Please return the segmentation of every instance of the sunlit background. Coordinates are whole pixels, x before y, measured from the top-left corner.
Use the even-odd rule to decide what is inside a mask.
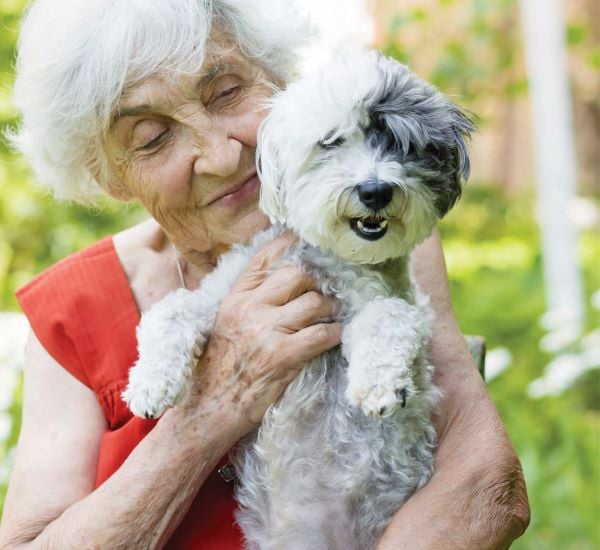
[[[402,61],[479,116],[480,131],[473,141],[473,175],[462,200],[441,226],[456,313],[464,333],[484,335],[489,349],[486,366],[488,386],[523,464],[533,511],[530,529],[513,547],[524,549],[600,549],[600,369],[600,238],[599,234],[600,162],[600,3],[596,0],[306,0],[302,2],[313,15],[318,46],[305,54],[307,70],[345,45],[373,45]],[[12,293],[47,266],[105,235],[131,225],[144,216],[137,207],[104,202],[95,211],[57,203],[36,188],[25,163],[2,142],[0,174],[0,505],[1,509],[20,423],[23,351],[27,328]],[[26,2],[19,0],[0,0],[0,123],[4,126],[17,123],[9,99],[19,16]]]

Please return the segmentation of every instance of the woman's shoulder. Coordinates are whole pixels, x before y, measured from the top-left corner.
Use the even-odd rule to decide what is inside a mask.
[[[17,290],[16,294],[20,302],[31,295],[40,296],[56,294],[65,298],[71,294],[88,289],[97,288],[98,281],[110,284],[116,279],[125,279],[110,235],[81,250],[70,255],[47,268],[27,283]]]
[[[140,318],[127,280],[114,246],[113,239],[109,236],[69,256],[45,270],[17,291],[17,298],[35,334],[46,350],[54,359],[83,383],[96,390],[114,378],[114,372],[98,368],[99,358],[120,353],[122,348],[129,353],[127,360],[131,365],[129,347],[135,355],[135,328]]]
[[[47,268],[18,290],[16,294],[21,304],[31,296],[38,302],[42,296],[52,296],[64,302],[68,300],[79,300],[86,295],[100,299],[104,296],[111,296],[116,288],[120,297],[127,297],[134,302],[138,311],[142,312],[177,286],[177,273],[174,253],[163,231],[154,220],[149,220],[120,232],[102,239],[70,255]]]

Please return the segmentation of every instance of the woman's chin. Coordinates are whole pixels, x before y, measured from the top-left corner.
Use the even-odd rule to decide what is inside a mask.
[[[236,220],[229,224],[221,222],[221,227],[227,227],[227,236],[223,237],[227,239],[227,244],[234,244],[239,243],[244,244],[248,243],[255,234],[266,229],[271,225],[268,217],[258,209],[257,204],[253,209],[247,212]]]

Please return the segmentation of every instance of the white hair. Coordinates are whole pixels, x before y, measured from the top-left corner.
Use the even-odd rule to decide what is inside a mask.
[[[21,128],[9,137],[31,164],[40,183],[49,187],[58,198],[86,201],[98,193],[105,177],[101,141],[120,96],[126,88],[154,74],[166,71],[196,72],[202,64],[211,25],[215,23],[238,43],[242,52],[259,63],[279,80],[288,81],[294,72],[297,49],[307,38],[306,19],[300,15],[290,0],[37,0],[30,4],[23,21],[19,40],[14,102],[22,116]]]

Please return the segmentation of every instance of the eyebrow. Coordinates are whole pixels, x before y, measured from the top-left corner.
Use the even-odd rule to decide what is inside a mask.
[[[149,114],[154,112],[154,108],[149,104],[142,104],[129,107],[118,108],[114,114],[110,122],[109,127],[113,127],[118,121],[124,118],[133,117],[145,114]],[[200,91],[214,80],[225,71],[229,69],[231,65],[227,63],[215,63],[209,67],[208,71],[202,76],[198,80],[195,85],[195,89]]]
[[[109,127],[113,127],[118,121],[124,118],[138,116],[144,114],[148,114],[154,111],[153,110],[152,106],[148,104],[142,104],[130,107],[118,108],[111,119]]]
[[[223,70],[223,65],[215,64],[210,66],[208,71],[203,76],[199,78],[195,86],[196,91],[201,91],[204,87],[212,82]]]

